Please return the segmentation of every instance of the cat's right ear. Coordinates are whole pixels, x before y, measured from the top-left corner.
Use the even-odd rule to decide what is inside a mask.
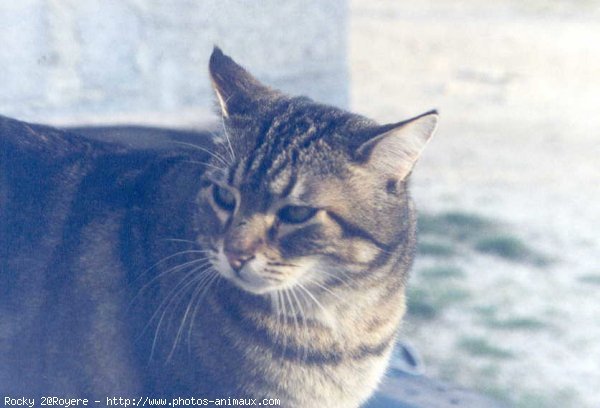
[[[356,152],[359,160],[382,176],[390,179],[403,180],[409,175],[425,146],[437,128],[438,116],[437,111],[431,111],[399,123],[382,126],[375,130],[375,134],[370,136],[369,140],[363,143]]]
[[[257,102],[266,98],[276,92],[262,84],[248,72],[229,57],[223,53],[219,47],[215,46],[211,55],[209,62],[209,70],[210,78],[218,100],[222,115],[225,117],[251,112],[255,107]]]

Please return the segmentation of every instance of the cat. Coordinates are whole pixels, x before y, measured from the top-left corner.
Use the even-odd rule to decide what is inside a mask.
[[[54,396],[88,398],[109,406],[108,397],[228,398],[277,399],[283,407],[358,407],[370,398],[385,371],[405,307],[404,290],[415,251],[416,217],[408,190],[410,172],[438,123],[435,110],[399,123],[380,125],[367,118],[268,88],[215,46],[208,66],[222,121],[222,131],[213,137],[203,133],[164,137],[161,146],[134,146],[130,143],[93,137],[93,129],[62,130],[0,117],[0,388],[5,396]],[[133,129],[105,129],[102,134],[132,133]],[[134,137],[145,138],[143,129]]]

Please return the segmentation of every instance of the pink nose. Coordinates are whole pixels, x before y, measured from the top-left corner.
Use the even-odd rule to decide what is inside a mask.
[[[232,252],[225,250],[225,254],[228,261],[230,265],[235,272],[239,272],[248,261],[254,259],[255,255],[253,254],[236,252]]]

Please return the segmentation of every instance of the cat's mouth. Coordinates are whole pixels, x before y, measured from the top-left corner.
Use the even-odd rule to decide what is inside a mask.
[[[262,276],[259,271],[254,270],[253,266],[250,264],[237,271],[233,270],[234,278],[233,282],[243,289],[256,294],[263,294],[276,289],[277,284]]]
[[[276,291],[294,284],[295,278],[282,270],[269,267],[266,259],[258,253],[253,259],[245,264],[237,270],[232,267],[221,249],[216,257],[215,269],[226,279],[245,291],[255,294],[264,294]]]

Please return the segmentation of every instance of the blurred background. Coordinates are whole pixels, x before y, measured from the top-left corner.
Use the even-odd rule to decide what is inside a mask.
[[[331,104],[348,106],[348,41],[349,5],[346,0],[309,1],[180,0],[166,1],[150,0],[8,0],[0,2],[0,79],[0,111],[4,114],[28,120],[50,122],[58,124],[73,123],[139,122],[178,126],[197,125],[212,115],[213,98],[208,77],[208,59],[215,44],[241,62],[263,81],[292,93],[302,93]]]
[[[151,0],[13,0],[0,3],[0,114],[30,121],[64,125],[131,123],[175,127],[202,127],[214,119],[206,62],[215,43],[267,84],[352,110],[383,122],[398,121],[436,107],[441,111],[440,127],[413,173],[412,188],[420,216],[419,254],[409,286],[409,312],[400,337],[422,354],[424,374],[470,388],[518,407],[599,407],[600,403],[600,114],[600,0],[498,0],[423,0],[418,2],[383,0],[274,1],[192,0],[155,1]]]

